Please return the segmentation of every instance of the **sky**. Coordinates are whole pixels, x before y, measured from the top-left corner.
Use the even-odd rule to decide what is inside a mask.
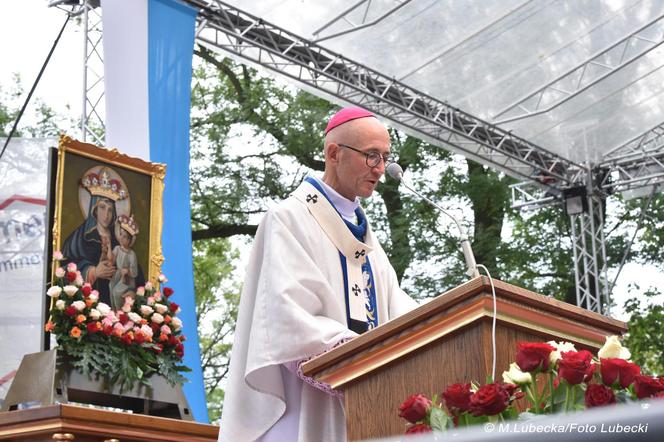
[[[1,0],[0,5],[0,72],[0,86],[4,92],[12,88],[14,74],[20,75],[26,94],[34,82],[66,18],[66,13],[60,9],[48,7],[48,0]],[[81,112],[83,91],[82,81],[83,75],[83,34],[80,26],[72,19],[68,24],[34,94],[26,114],[30,115],[30,108],[34,109],[34,100],[37,96],[60,113],[69,112],[78,118]],[[66,109],[68,104],[72,110]]]
[[[48,0],[3,0],[0,4],[0,54],[0,86],[5,92],[13,86],[13,74],[20,74],[26,94],[33,83],[65,19],[65,11],[48,7]],[[83,34],[78,23],[73,20],[68,24],[36,91],[30,107],[34,110],[34,98],[40,98],[59,113],[78,119],[81,112],[83,88],[82,84],[83,72]],[[621,306],[628,297],[628,285],[635,283],[644,289],[651,285],[661,285],[664,279],[660,271],[652,266],[644,266],[632,263],[625,266],[618,281],[614,294],[614,301]],[[618,308],[613,315],[620,319],[627,319]],[[69,135],[79,137],[78,128],[72,128]],[[609,281],[613,280],[615,274],[609,274]],[[26,119],[30,118],[30,108],[28,109]]]

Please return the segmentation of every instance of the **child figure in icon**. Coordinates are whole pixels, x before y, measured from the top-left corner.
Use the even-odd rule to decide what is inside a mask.
[[[136,240],[139,230],[133,216],[120,215],[116,221],[115,230],[115,235],[119,243],[112,251],[112,258],[115,264],[116,271],[109,284],[112,305],[113,309],[118,310],[122,308],[125,302],[125,296],[135,296],[136,284],[136,278],[138,275],[138,264],[136,254],[132,248]]]

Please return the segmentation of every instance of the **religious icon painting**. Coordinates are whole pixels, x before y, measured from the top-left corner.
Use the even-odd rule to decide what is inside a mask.
[[[163,260],[161,245],[162,213],[162,198],[165,170],[165,166],[125,155],[114,149],[108,149],[77,141],[63,134],[60,139],[57,155],[57,169],[51,203],[53,208],[52,250],[60,251],[64,257],[59,265],[66,266],[73,262],[84,281],[90,283],[99,294],[99,300],[117,310],[122,308],[125,297],[135,295],[135,290],[149,280],[156,280]]]

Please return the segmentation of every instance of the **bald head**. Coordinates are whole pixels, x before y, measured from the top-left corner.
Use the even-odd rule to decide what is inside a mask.
[[[384,165],[382,161],[375,167],[368,167],[366,154],[376,152],[385,158],[390,152],[390,138],[387,129],[374,117],[365,117],[352,120],[333,128],[326,134],[324,147],[325,161],[325,172],[323,180],[344,197],[353,200],[358,196],[366,198],[370,196],[384,172]]]

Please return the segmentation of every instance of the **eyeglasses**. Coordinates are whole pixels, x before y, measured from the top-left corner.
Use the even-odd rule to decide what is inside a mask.
[[[344,147],[364,155],[366,158],[366,163],[368,167],[372,168],[376,167],[383,161],[386,165],[390,163],[395,161],[393,154],[382,155],[376,151],[366,152],[345,144],[337,143],[339,146]]]

